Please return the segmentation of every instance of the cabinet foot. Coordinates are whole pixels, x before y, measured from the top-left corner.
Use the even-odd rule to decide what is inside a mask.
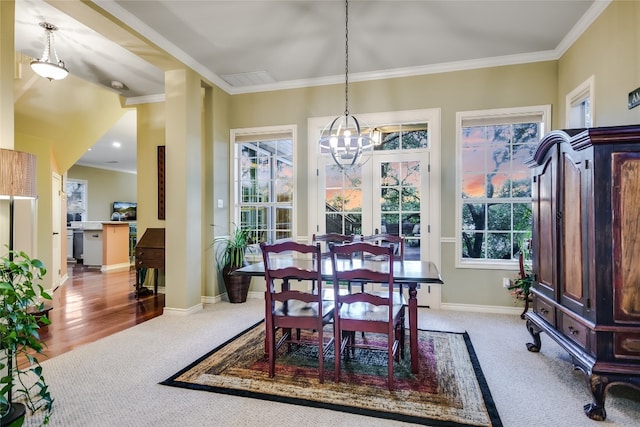
[[[597,421],[604,421],[606,418],[606,411],[603,406],[602,408],[594,403],[584,405],[584,411],[588,418]]]
[[[541,347],[541,340],[540,335],[541,329],[527,318],[526,325],[527,329],[532,337],[534,341],[533,343],[528,343],[526,344],[528,351],[533,352],[539,352]]]
[[[594,400],[593,402],[584,406],[584,411],[587,417],[596,421],[603,421],[606,419],[605,400],[605,394],[607,387],[609,384],[609,377],[595,374],[588,375],[588,384]]]

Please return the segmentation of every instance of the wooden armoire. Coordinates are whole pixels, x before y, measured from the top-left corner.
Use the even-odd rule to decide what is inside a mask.
[[[586,374],[594,401],[584,406],[585,415],[594,420],[606,419],[604,404],[606,391],[613,384],[624,384],[640,389],[640,126],[619,126],[552,132],[543,138],[529,165],[532,169],[533,223],[532,247],[533,295],[533,309],[526,316],[528,329],[535,342],[526,344],[529,351],[538,352],[541,346],[540,332],[545,332],[572,356],[574,365]]]

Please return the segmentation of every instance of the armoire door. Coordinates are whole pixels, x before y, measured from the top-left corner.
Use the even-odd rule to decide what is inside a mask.
[[[560,239],[559,251],[560,261],[558,289],[561,304],[582,316],[584,309],[584,274],[585,268],[583,263],[585,247],[583,245],[583,236],[585,232],[583,225],[583,197],[582,193],[583,179],[582,172],[583,162],[580,154],[573,151],[568,144],[560,144],[560,158],[559,182],[559,193],[558,214]]]

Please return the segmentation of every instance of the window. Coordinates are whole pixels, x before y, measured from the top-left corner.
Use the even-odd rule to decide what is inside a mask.
[[[566,128],[583,128],[592,127],[594,122],[593,115],[594,76],[592,76],[581,84],[566,96]]]
[[[295,178],[293,148],[295,127],[279,128],[244,129],[231,131],[235,151],[234,160],[234,168],[235,222],[243,229],[249,232],[254,243],[275,241],[293,237],[294,201],[294,184]]]
[[[66,183],[67,203],[67,221],[85,221],[87,218],[87,180],[67,179]]]
[[[458,230],[457,234],[458,266],[494,265],[498,268],[503,268],[505,263],[513,263],[531,235],[531,175],[526,163],[532,156],[540,139],[548,128],[547,122],[550,117],[550,106],[470,112],[457,113],[458,184]]]

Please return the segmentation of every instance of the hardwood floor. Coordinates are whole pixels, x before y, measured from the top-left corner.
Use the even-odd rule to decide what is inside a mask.
[[[51,324],[40,329],[40,336],[46,344],[45,352],[37,356],[40,362],[64,353],[84,344],[92,342],[150,319],[162,314],[165,301],[164,294],[144,296],[137,300],[135,298],[135,270],[119,272],[101,273],[97,268],[88,268],[81,265],[69,264],[69,280],[53,292],[53,300],[49,302],[53,307],[49,314]],[[19,362],[21,366],[27,360]]]

